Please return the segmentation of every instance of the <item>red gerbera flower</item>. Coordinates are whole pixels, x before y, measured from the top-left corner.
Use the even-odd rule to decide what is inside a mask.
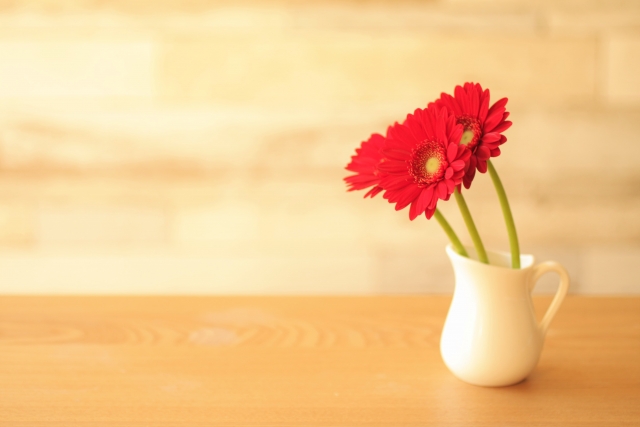
[[[348,191],[359,190],[374,186],[364,196],[365,198],[369,196],[373,197],[381,191],[382,187],[379,186],[380,180],[380,174],[378,170],[378,166],[382,160],[382,155],[381,151],[386,138],[379,134],[374,134],[366,141],[362,142],[361,147],[356,150],[356,155],[351,157],[351,162],[347,165],[346,169],[357,174],[344,178],[349,188]]]
[[[466,146],[459,143],[463,132],[463,127],[456,123],[455,116],[446,109],[429,108],[416,110],[413,115],[409,115],[403,124],[396,124],[389,128],[383,150],[384,161],[378,165],[381,175],[380,185],[385,190],[384,197],[396,205],[395,209],[400,210],[411,204],[409,215],[411,221],[424,212],[427,218],[431,218],[435,211],[438,199],[447,200],[461,182],[471,153]]]
[[[489,109],[489,102],[490,94],[488,89],[483,90],[480,84],[466,83],[462,86],[456,86],[453,97],[448,94],[442,93],[440,98],[433,103],[440,108],[447,108],[455,114],[457,123],[463,125],[464,129],[462,136],[461,143],[469,148],[471,152],[469,166],[463,179],[464,188],[469,188],[477,170],[484,174],[487,170],[487,160],[491,157],[496,157],[500,155],[500,147],[507,139],[502,133],[510,127],[512,122],[506,120],[509,115],[505,108],[508,98],[503,98],[497,101]]]

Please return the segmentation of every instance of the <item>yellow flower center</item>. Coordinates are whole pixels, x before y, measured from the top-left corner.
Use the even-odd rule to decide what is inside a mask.
[[[460,144],[467,145],[473,140],[474,136],[474,131],[472,130],[465,130],[462,135],[460,142]]]
[[[409,164],[409,172],[418,186],[425,187],[440,181],[443,177],[448,164],[444,145],[436,141],[431,141],[425,140],[412,151],[412,158]]]
[[[429,157],[425,164],[425,169],[428,175],[434,174],[435,173],[439,170],[440,166],[440,159],[436,157]]]
[[[482,132],[482,128],[478,118],[473,117],[469,116],[457,116],[457,122],[463,126],[463,133],[459,144],[466,145],[473,154],[476,148],[481,142]]]

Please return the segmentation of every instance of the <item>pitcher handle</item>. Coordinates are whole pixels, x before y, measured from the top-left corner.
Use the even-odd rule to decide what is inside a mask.
[[[568,273],[559,263],[552,261],[548,261],[537,265],[533,268],[532,281],[532,288],[542,275],[548,272],[556,272],[560,277],[560,283],[557,291],[540,324],[541,329],[543,334],[546,334],[549,325],[559,308],[568,291],[570,281]]]

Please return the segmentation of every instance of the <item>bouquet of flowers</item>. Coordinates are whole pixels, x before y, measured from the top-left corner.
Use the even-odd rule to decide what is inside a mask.
[[[517,235],[512,215],[503,185],[490,159],[501,154],[500,146],[508,140],[503,134],[513,123],[507,120],[509,114],[506,110],[507,98],[502,98],[490,106],[490,92],[476,83],[466,83],[455,88],[453,95],[442,93],[439,99],[407,116],[403,123],[396,123],[388,127],[386,135],[374,134],[359,147],[346,168],[355,174],[345,178],[349,191],[369,189],[364,197],[373,197],[379,193],[399,210],[409,207],[409,219],[413,220],[424,213],[427,219],[435,218],[448,236],[455,251],[462,256],[469,256],[459,238],[437,207],[438,200],[448,201],[453,193],[481,263],[489,264],[488,256],[464,198],[462,186],[469,191],[476,176],[476,171],[489,174],[496,189],[504,216],[510,243],[512,268],[520,269],[520,253]]]

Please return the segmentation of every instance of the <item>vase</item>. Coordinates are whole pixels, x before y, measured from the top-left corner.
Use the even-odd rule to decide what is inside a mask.
[[[538,361],[548,327],[566,295],[569,285],[569,277],[566,271],[560,264],[550,261],[535,265],[533,255],[521,255],[521,269],[511,269],[511,256],[506,253],[487,251],[490,265],[479,262],[473,249],[468,247],[469,258],[458,255],[450,245],[445,249],[454,269],[455,287],[452,301],[444,326],[440,344],[441,354],[446,365],[455,376],[468,383],[481,386],[506,386],[521,382],[532,372]],[[531,295],[537,280],[546,272],[556,272],[560,277],[559,287],[540,324],[536,319]]]

